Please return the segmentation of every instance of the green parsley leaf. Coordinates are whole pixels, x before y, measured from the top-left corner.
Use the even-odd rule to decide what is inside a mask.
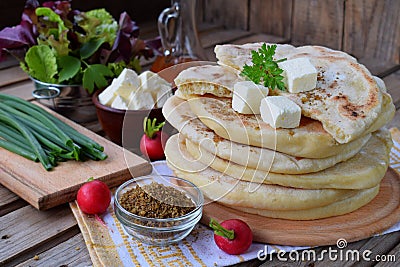
[[[278,60],[273,59],[277,45],[268,45],[268,46],[264,43],[261,48],[258,49],[258,51],[252,51],[252,65],[245,65],[242,70],[241,75],[246,77],[254,82],[254,83],[259,84],[261,83],[265,86],[273,90],[276,88],[283,91],[286,89],[283,80],[284,77],[282,76],[283,70],[279,68],[278,63],[287,60],[285,58]]]
[[[113,72],[104,65],[100,64],[96,64],[92,65],[88,65],[83,74],[83,84],[84,88],[88,90],[89,93],[93,93],[94,89],[95,84],[97,88],[103,88],[107,86],[108,84],[108,80],[104,77],[111,77],[113,76]]]
[[[79,72],[81,65],[81,61],[78,59],[74,57],[70,56],[64,56],[59,58],[58,58],[57,62],[60,69],[58,82],[60,83],[64,81],[68,80],[72,78]]]

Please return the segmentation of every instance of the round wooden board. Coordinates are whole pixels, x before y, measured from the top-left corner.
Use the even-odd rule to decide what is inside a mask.
[[[400,217],[400,175],[390,167],[382,181],[378,195],[369,203],[356,211],[340,216],[308,221],[295,221],[270,218],[238,211],[214,202],[204,206],[203,215],[201,222],[207,225],[211,217],[219,221],[235,218],[241,219],[247,222],[253,231],[253,237],[254,241],[266,243],[293,246],[313,246],[334,245],[339,238],[343,238],[348,242],[356,241],[370,237],[387,229],[399,221]]]

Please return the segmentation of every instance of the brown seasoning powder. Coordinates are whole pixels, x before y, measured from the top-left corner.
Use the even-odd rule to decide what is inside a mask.
[[[187,197],[184,193],[170,186],[166,186],[155,182],[141,187],[137,185],[133,188],[123,193],[119,201],[122,207],[126,210],[137,215],[148,218],[158,218],[163,219],[180,217],[190,212],[195,209],[195,205],[191,199]]]

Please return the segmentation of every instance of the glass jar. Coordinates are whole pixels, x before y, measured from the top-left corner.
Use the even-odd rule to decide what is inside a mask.
[[[171,7],[163,10],[158,19],[158,28],[164,52],[164,56],[158,56],[153,64],[151,68],[152,71],[157,72],[168,67],[181,63],[200,60],[206,60],[205,54],[198,37],[196,25],[195,9],[197,0],[171,0]]]

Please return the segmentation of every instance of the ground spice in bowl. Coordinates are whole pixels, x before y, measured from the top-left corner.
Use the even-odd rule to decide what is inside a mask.
[[[170,218],[177,218],[189,213],[195,209],[195,205],[191,199],[182,192],[170,186],[166,186],[155,182],[141,186],[136,185],[135,187],[123,193],[119,201],[122,207],[129,212],[142,217],[163,219]]]
[[[204,200],[203,195],[199,188],[192,183],[178,177],[163,175],[165,176],[145,176],[136,178],[128,181],[121,185],[115,192],[114,205],[115,214],[126,232],[133,237],[144,243],[161,246],[178,242],[187,236],[201,219]]]

